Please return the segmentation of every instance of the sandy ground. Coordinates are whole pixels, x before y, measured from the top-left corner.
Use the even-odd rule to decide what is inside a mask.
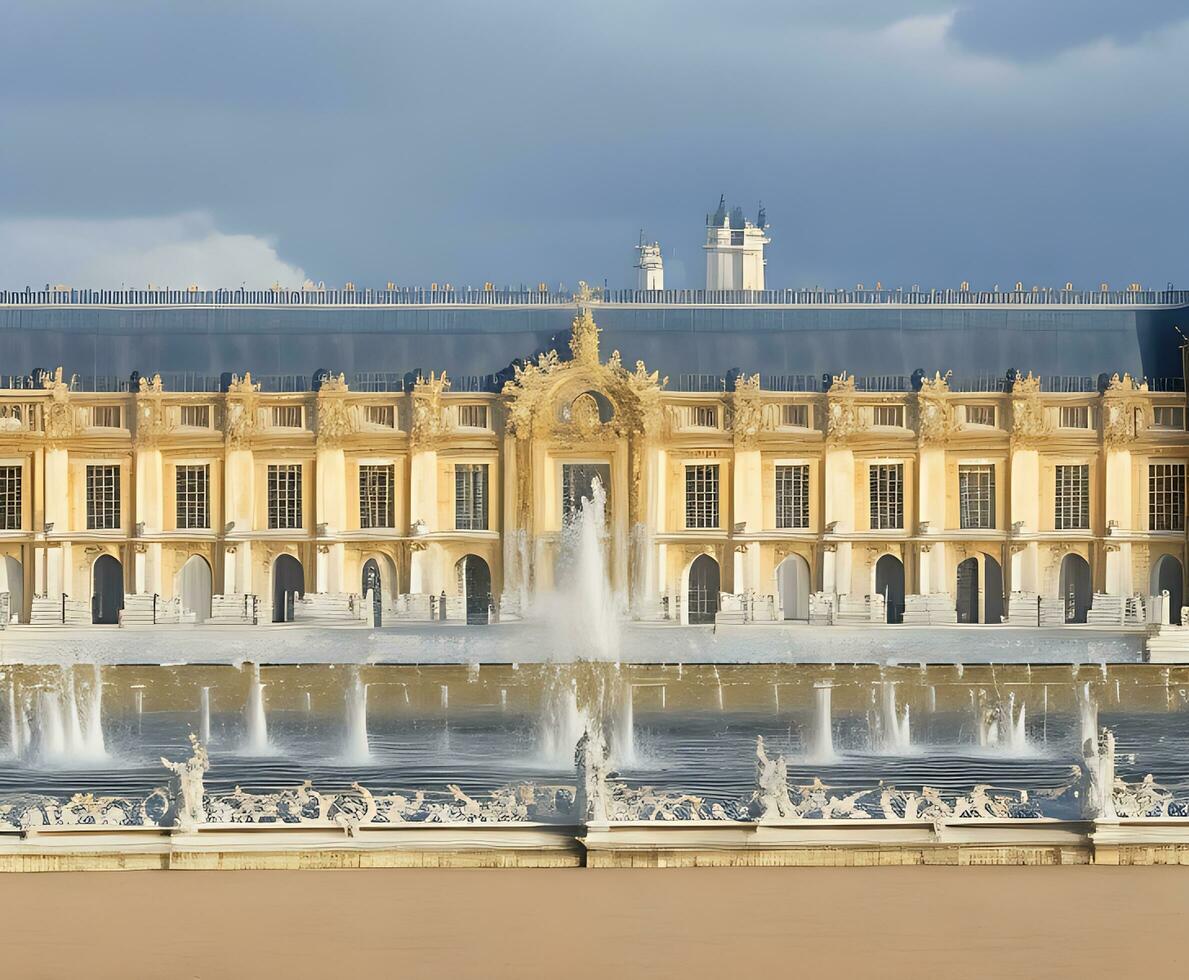
[[[995,868],[969,868],[434,871],[166,872],[0,875],[0,976],[8,978],[174,978],[481,977],[777,977],[782,976],[1004,978],[1176,976],[1189,965],[1189,868]]]

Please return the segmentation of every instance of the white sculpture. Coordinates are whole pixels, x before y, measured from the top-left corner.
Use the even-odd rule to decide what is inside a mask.
[[[209,768],[208,753],[195,734],[191,733],[190,738],[193,753],[189,759],[175,763],[161,756],[161,763],[178,778],[182,801],[178,813],[178,827],[184,832],[190,832],[206,821],[203,802],[204,794],[204,774]]]
[[[786,762],[783,756],[777,756],[775,760],[769,759],[765,751],[763,736],[757,736],[756,743],[757,769],[757,786],[755,798],[761,808],[760,821],[796,818],[801,816],[792,803],[789,794]]]

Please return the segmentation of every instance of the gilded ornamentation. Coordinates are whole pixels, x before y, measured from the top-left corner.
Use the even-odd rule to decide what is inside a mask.
[[[418,380],[413,389],[412,396],[412,414],[411,441],[414,445],[427,446],[433,445],[442,437],[450,432],[452,427],[445,413],[443,395],[450,387],[450,382],[445,372],[438,376],[431,372],[428,378],[423,377]]]
[[[242,379],[237,375],[233,375],[227,394],[225,420],[225,436],[228,445],[233,448],[246,447],[258,428],[257,414],[260,386],[252,381],[250,372],[246,372]]]
[[[42,386],[50,392],[50,400],[46,407],[44,419],[46,438],[51,445],[71,438],[79,432],[75,410],[70,403],[69,384],[63,380],[63,369],[59,366],[55,371],[52,379],[42,379]]]
[[[1012,424],[1011,437],[1014,444],[1023,447],[1035,445],[1050,434],[1051,428],[1040,394],[1040,378],[1033,376],[1030,371],[1027,377],[1017,377],[1012,387]]]
[[[1109,449],[1123,447],[1140,435],[1144,423],[1145,407],[1143,402],[1132,397],[1136,392],[1146,392],[1148,388],[1146,381],[1137,386],[1131,376],[1125,373],[1121,378],[1117,373],[1112,376],[1103,395],[1102,421],[1103,443]]]
[[[946,396],[950,391],[948,384],[950,371],[943,376],[937,371],[932,379],[925,378],[916,399],[917,429],[921,445],[945,445],[958,429],[956,414],[954,407]]]
[[[832,382],[827,394],[827,443],[835,445],[840,445],[845,443],[863,428],[855,400],[856,390],[854,376],[843,373],[832,378]]]
[[[763,408],[760,393],[760,377],[758,373],[750,376],[740,374],[736,379],[735,389],[731,399],[732,429],[735,445],[739,448],[753,448],[757,445],[760,433],[764,430]]]
[[[139,390],[135,404],[135,443],[140,448],[154,448],[173,428],[168,419],[163,397],[164,391],[160,375],[156,374],[150,379],[142,377],[139,381]]]
[[[326,378],[318,391],[317,404],[317,437],[319,444],[328,447],[334,447],[340,445],[344,439],[354,434],[357,430],[356,417],[346,400],[348,388],[343,374]]]
[[[503,387],[509,429],[518,439],[543,438],[562,445],[587,446],[593,441],[612,440],[636,433],[654,434],[660,426],[660,394],[667,381],[638,361],[633,372],[625,369],[617,350],[604,363],[600,361],[598,328],[587,308],[581,308],[574,318],[570,343],[571,359],[562,361],[555,349],[540,355],[536,361],[515,369],[515,377]],[[604,422],[598,399],[606,398],[611,416]]]

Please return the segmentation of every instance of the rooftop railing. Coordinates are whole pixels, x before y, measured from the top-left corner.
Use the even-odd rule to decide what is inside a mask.
[[[101,306],[370,306],[573,306],[574,294],[563,286],[555,290],[399,287],[391,289],[199,289],[76,289],[61,287],[0,291],[0,306],[42,307]],[[595,303],[668,306],[695,305],[805,305],[886,306],[909,305],[1011,306],[1189,306],[1189,289],[1072,290],[1038,287],[1017,290],[911,289],[826,289],[724,290],[684,289],[650,290],[624,289],[595,290]]]

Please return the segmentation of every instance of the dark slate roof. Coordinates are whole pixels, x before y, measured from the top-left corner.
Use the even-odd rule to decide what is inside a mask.
[[[725,375],[735,368],[766,375],[816,378],[845,370],[859,376],[910,375],[915,369],[953,371],[955,381],[1002,376],[1011,368],[1052,376],[1097,378],[1101,373],[1127,372],[1152,379],[1180,377],[1179,339],[1174,324],[1189,329],[1189,305],[1117,306],[1076,305],[931,305],[890,303],[871,307],[828,305],[643,305],[608,303],[595,306],[604,356],[618,348],[629,365],[638,358],[671,377],[673,387],[692,386],[681,377]],[[309,375],[321,368],[348,374],[445,370],[452,376],[485,376],[505,370],[513,360],[566,344],[574,308],[556,304],[481,307],[441,304],[377,306],[85,306],[0,306],[0,373],[14,375],[59,365],[81,376],[128,377],[133,371],[211,375],[249,370],[255,375]]]

